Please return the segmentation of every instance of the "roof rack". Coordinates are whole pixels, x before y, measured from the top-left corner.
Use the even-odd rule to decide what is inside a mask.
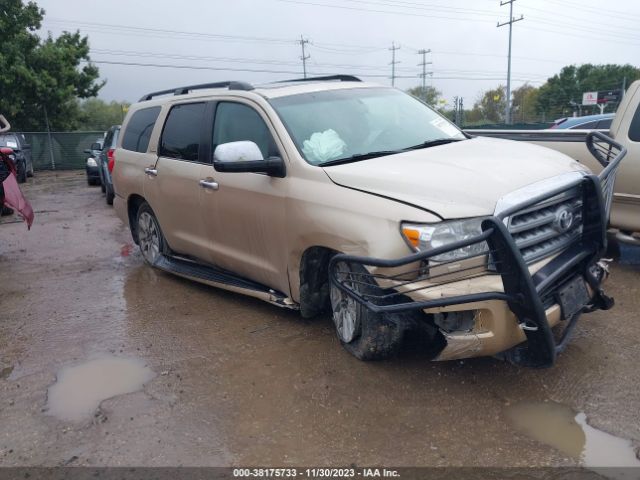
[[[345,75],[339,74],[337,75],[333,75],[301,78],[286,80],[275,82],[278,83],[299,82],[322,81],[330,81],[334,80],[344,82],[362,82],[361,78],[351,75]]]
[[[139,100],[141,102],[150,100],[155,97],[162,95],[172,94],[177,95],[183,95],[189,93],[190,91],[204,89],[223,88],[227,88],[230,90],[240,90],[249,91],[255,88],[249,83],[238,81],[225,81],[223,82],[209,83],[186,86],[153,92],[145,95]]]

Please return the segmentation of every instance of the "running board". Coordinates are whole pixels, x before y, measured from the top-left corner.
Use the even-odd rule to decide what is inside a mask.
[[[215,267],[202,264],[183,258],[163,255],[161,254],[153,264],[154,268],[186,278],[209,285],[260,299],[281,307],[292,309],[299,309],[298,305],[285,295],[266,286],[235,275],[229,272]]]

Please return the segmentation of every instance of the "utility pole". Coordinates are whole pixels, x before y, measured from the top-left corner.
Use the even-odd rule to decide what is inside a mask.
[[[433,72],[426,72],[426,65],[433,63],[431,62],[426,62],[426,55],[432,51],[430,49],[426,50],[421,48],[417,53],[422,56],[422,62],[417,65],[422,67],[422,73],[418,75],[422,80],[422,96],[424,101],[426,102],[426,76]]]
[[[520,21],[524,19],[523,14],[517,20],[513,16],[513,2],[517,0],[500,1],[500,6],[509,5],[509,21],[501,23],[497,22],[497,28],[505,25],[509,25],[509,36],[508,59],[507,85],[505,119],[507,124],[511,124],[511,63],[512,41],[512,27],[513,23]]]
[[[306,80],[307,76],[306,61],[310,58],[310,57],[311,56],[306,54],[305,45],[309,43],[308,39],[303,38],[301,34],[299,43],[301,46],[302,54],[300,58],[302,60],[303,64],[303,76]]]
[[[392,42],[392,47],[388,49],[392,52],[392,60],[390,64],[392,68],[391,79],[391,83],[393,87],[395,84],[395,79],[396,75],[395,72],[395,65],[400,62],[396,60],[396,50],[400,50],[400,46],[396,46],[394,42]]]

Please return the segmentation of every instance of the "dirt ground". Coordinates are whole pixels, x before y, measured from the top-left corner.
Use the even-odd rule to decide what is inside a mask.
[[[0,225],[0,466],[88,465],[137,466],[289,465],[500,466],[575,465],[577,460],[518,431],[508,420],[507,409],[520,401],[558,402],[586,415],[589,425],[640,444],[640,328],[640,266],[638,249],[625,248],[621,260],[614,265],[607,290],[618,302],[613,310],[584,316],[569,347],[552,370],[526,370],[491,358],[435,364],[419,351],[407,351],[392,361],[364,364],[341,349],[328,316],[306,322],[296,314],[256,300],[201,285],[150,269],[143,262],[129,235],[97,187],[87,187],[83,172],[37,173],[25,189],[37,215],[31,232],[14,217],[4,217]],[[153,378],[139,390],[104,400],[92,416],[76,421],[58,419],[49,412],[48,392],[62,369],[106,355],[135,359],[153,370]]]

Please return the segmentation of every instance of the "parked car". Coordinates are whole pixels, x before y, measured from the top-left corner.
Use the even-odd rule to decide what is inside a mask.
[[[630,85],[615,115],[608,133],[613,139],[628,150],[628,159],[623,162],[616,178],[610,226],[617,230],[616,235],[619,241],[640,245],[640,80]],[[593,154],[593,150],[585,141],[588,132],[569,129],[556,129],[552,130],[465,130],[469,134],[529,142],[556,150],[572,158],[596,172],[602,171],[603,167]]]
[[[609,130],[615,114],[613,113],[590,115],[579,117],[567,117],[556,120],[549,128],[554,129],[570,129],[599,130]]]
[[[102,185],[99,165],[97,160],[102,150],[103,143],[103,139],[99,138],[93,143],[91,145],[89,149],[85,149],[84,152],[89,155],[86,161],[86,173],[88,185]]]
[[[102,151],[98,157],[98,164],[100,175],[101,184],[103,187],[103,191],[105,194],[107,204],[112,206],[114,199],[114,190],[111,173],[114,165],[114,154],[120,131],[120,125],[114,125],[108,129],[105,135]]]
[[[421,339],[437,361],[498,354],[522,366],[549,367],[565,347],[581,312],[611,308],[612,301],[601,288],[608,271],[603,261],[613,176],[625,153],[603,135],[597,140],[611,147],[609,167],[598,177],[563,153],[529,144],[468,136],[427,105],[397,89],[366,83],[348,75],[283,82],[257,87],[239,81],[177,88],[148,94],[129,109],[114,156],[115,212],[129,227],[145,261],[153,267],[197,281],[253,296],[311,317],[331,309],[337,336],[347,351],[361,359],[381,359],[397,351],[406,336],[421,332]],[[555,326],[564,330],[557,341],[551,329]]]
[[[32,177],[34,174],[34,170],[31,152],[31,147],[22,133],[10,133],[0,134],[0,147],[7,147],[12,149],[14,153],[11,158],[16,167],[18,183],[25,183],[28,177]]]

